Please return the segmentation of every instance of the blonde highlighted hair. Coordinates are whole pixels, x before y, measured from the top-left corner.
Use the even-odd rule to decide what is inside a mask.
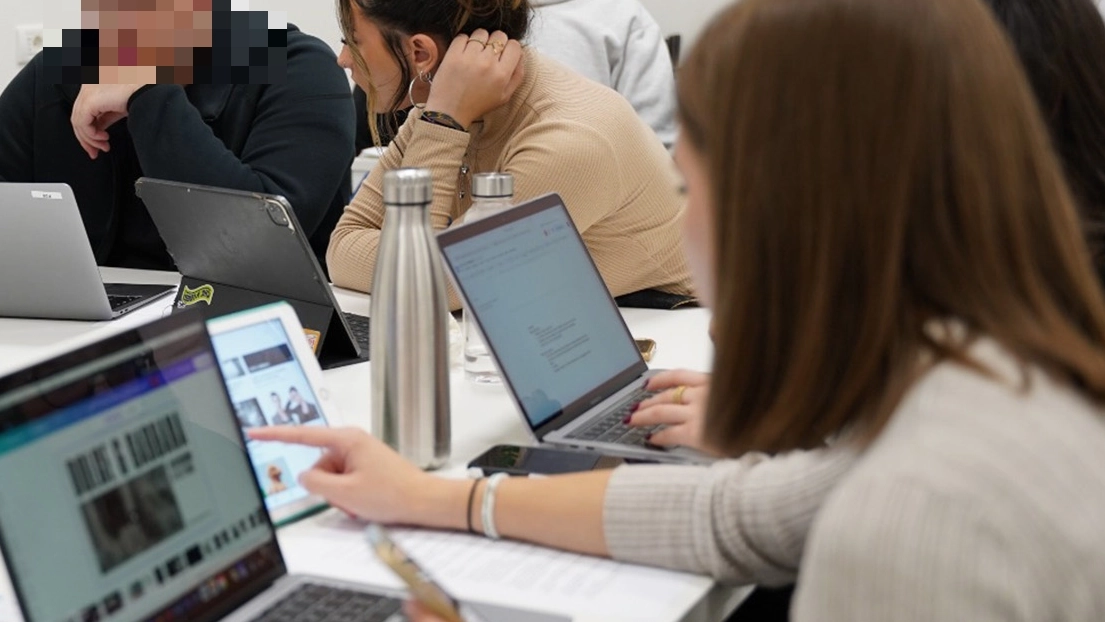
[[[529,0],[337,0],[339,21],[343,36],[348,43],[354,41],[354,10],[374,23],[380,30],[390,52],[400,67],[402,80],[405,85],[415,78],[403,46],[403,37],[421,34],[431,36],[444,51],[457,34],[470,34],[481,27],[491,32],[502,29],[511,39],[523,40],[528,32],[531,10]],[[407,97],[405,89],[400,89],[393,101],[380,105],[367,64],[353,45],[349,45],[349,50],[357,69],[369,78],[367,97],[368,124],[374,143],[380,144],[379,130],[375,120],[376,114],[403,108]]]

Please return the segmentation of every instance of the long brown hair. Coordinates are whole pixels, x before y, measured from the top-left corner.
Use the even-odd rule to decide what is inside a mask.
[[[853,430],[868,440],[879,431],[917,375],[923,355],[979,366],[967,356],[968,340],[935,340],[924,328],[932,320],[953,318],[965,324],[967,336],[992,336],[1025,363],[1037,364],[1101,402],[1105,397],[1105,300],[1095,279],[1072,201],[1026,80],[1011,47],[987,10],[976,0],[744,0],[721,14],[702,36],[680,71],[679,96],[684,138],[704,157],[713,188],[716,259],[716,359],[706,426],[717,449],[733,454],[749,450],[779,451],[817,446],[836,433]]]
[[[481,27],[490,33],[501,29],[510,39],[523,40],[529,29],[531,10],[529,0],[336,0],[341,30],[346,41],[353,41],[354,11],[358,11],[378,27],[391,54],[399,65],[402,83],[407,84],[415,77],[402,45],[402,37],[423,34],[431,36],[444,51],[457,34],[470,34]],[[374,121],[378,112],[392,111],[402,107],[407,97],[406,89],[400,89],[393,100],[381,109],[374,87],[370,83],[367,98],[368,125],[375,143],[380,144],[378,128]],[[367,65],[355,46],[350,45],[349,50],[358,69],[366,75],[370,74]],[[387,128],[393,136],[396,128]]]

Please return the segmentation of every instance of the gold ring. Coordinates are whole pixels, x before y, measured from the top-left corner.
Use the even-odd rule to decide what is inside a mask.
[[[684,393],[687,388],[685,385],[678,385],[674,390],[672,395],[672,399],[673,403],[682,405],[686,403],[683,400]]]
[[[474,38],[469,38],[468,43],[474,42],[479,43],[484,47],[485,50],[488,45],[487,41]]]
[[[496,55],[501,55],[505,49],[506,46],[507,45],[499,41],[491,41],[486,46],[491,48]]]

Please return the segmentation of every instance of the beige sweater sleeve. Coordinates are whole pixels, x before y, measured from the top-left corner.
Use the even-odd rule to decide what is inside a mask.
[[[859,485],[848,485],[843,494],[833,494],[813,527],[792,612],[794,621],[845,620],[852,622],[969,620],[973,622],[1005,622],[1056,619],[1083,620],[1102,619],[1080,607],[1079,598],[1067,599],[1074,608],[1058,619],[1043,604],[1060,590],[1074,587],[1079,577],[1066,577],[1061,564],[1053,564],[1046,546],[1025,532],[1019,534],[1009,521],[994,522],[994,512],[983,507],[988,501],[979,498],[969,499],[957,493],[954,478],[934,487],[913,477],[868,478]],[[1046,585],[1032,577],[1041,568],[1053,568]]]
[[[345,210],[332,235],[327,254],[327,263],[332,281],[338,286],[370,293],[385,210],[382,197],[384,172],[403,167],[428,168],[431,172],[434,184],[434,194],[431,209],[431,222],[436,231],[443,229],[453,220],[458,172],[470,139],[468,133],[421,121],[414,114],[404,125]]]
[[[469,134],[410,118],[368,177],[339,221],[331,238],[327,258],[331,278],[337,286],[370,292],[384,214],[382,184],[384,172],[400,167],[422,167],[431,169],[434,182],[432,223],[435,230],[442,230],[459,220],[461,214],[455,213],[458,171],[468,145]],[[510,138],[499,165],[501,171],[512,174],[516,180],[514,200],[519,203],[553,191],[560,193],[576,227],[583,235],[596,223],[620,207],[622,175],[617,173],[617,154],[609,139],[588,127],[561,120],[533,123]],[[633,289],[618,279],[628,282],[635,276],[633,261],[626,261],[626,270],[607,269],[604,274],[609,288],[617,293]],[[459,308],[460,303],[450,286],[449,295],[451,309]]]
[[[706,574],[730,583],[786,584],[795,581],[808,531],[822,502],[855,461],[855,452],[842,449],[828,449],[815,451],[795,452],[771,458],[754,453],[737,460],[722,461],[709,467],[663,466],[638,466],[617,468],[609,483],[604,504],[604,529],[608,547],[614,559]]]

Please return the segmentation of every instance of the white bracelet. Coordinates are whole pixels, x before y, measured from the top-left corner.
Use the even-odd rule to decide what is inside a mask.
[[[496,540],[501,538],[495,526],[494,517],[495,496],[497,488],[500,482],[509,475],[503,472],[499,472],[489,476],[481,506],[481,516],[483,529],[485,536]]]

